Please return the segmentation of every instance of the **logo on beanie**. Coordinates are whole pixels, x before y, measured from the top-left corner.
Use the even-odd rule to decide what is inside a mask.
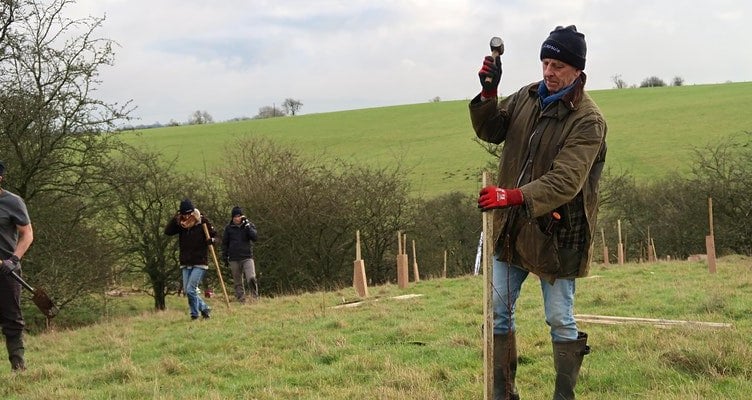
[[[558,54],[562,51],[558,48],[548,43],[544,43],[542,47],[544,49],[548,49],[553,51]]]

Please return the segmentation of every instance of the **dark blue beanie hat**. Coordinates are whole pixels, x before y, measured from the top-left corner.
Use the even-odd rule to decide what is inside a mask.
[[[191,201],[191,200],[186,198],[181,201],[179,210],[181,214],[188,214],[193,212],[194,211],[194,207]]]
[[[551,32],[549,36],[543,43],[541,48],[540,59],[550,58],[562,61],[580,70],[584,70],[586,61],[586,44],[584,34],[577,32],[576,25],[571,25],[566,27],[558,26]]]

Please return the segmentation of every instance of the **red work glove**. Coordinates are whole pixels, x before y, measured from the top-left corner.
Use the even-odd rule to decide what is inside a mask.
[[[480,190],[480,195],[478,199],[478,207],[482,211],[486,211],[498,208],[502,208],[519,205],[523,204],[523,195],[520,189],[505,189],[494,186],[488,186]]]
[[[485,99],[490,98],[497,97],[498,86],[500,82],[502,71],[500,57],[493,58],[492,56],[486,56],[484,59],[483,65],[478,74],[482,88],[481,96]],[[485,78],[491,78],[487,81]]]

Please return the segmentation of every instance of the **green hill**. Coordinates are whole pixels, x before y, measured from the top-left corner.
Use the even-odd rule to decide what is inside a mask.
[[[169,157],[179,156],[178,167],[187,171],[205,171],[223,165],[223,152],[237,140],[254,137],[267,137],[297,149],[304,154],[335,158],[378,166],[399,165],[407,171],[415,194],[429,197],[453,190],[473,192],[479,188],[480,171],[491,158],[480,145],[474,142],[475,135],[470,126],[466,100],[462,100],[387,107],[269,119],[152,129],[124,135],[125,140],[132,143],[146,143]],[[592,95],[603,111],[609,125],[607,166],[617,171],[628,171],[640,179],[650,179],[674,170],[687,171],[693,148],[701,148],[719,138],[752,130],[752,121],[747,117],[746,104],[752,101],[752,82],[707,85],[591,91]]]

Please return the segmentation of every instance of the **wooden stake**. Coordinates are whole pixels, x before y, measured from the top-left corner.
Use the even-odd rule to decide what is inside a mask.
[[[444,260],[443,266],[443,270],[442,277],[445,278],[447,277],[447,252],[448,251],[444,250],[444,256],[443,260]]]
[[[407,288],[408,284],[408,265],[407,254],[404,253],[405,249],[403,246],[403,236],[400,230],[397,232],[398,244],[398,253],[396,257],[397,265],[397,279],[398,287],[402,289]]]
[[[618,264],[623,266],[624,262],[624,252],[622,240],[621,225],[620,220],[621,219],[617,220],[618,226],[618,241],[619,239],[618,246]]]
[[[608,248],[606,244],[604,231],[602,227],[601,232],[603,247],[603,257],[604,263],[605,265],[609,265],[609,257]]]
[[[653,254],[653,259],[656,261],[658,261],[657,253],[655,245],[653,238],[651,238],[651,243]]]
[[[418,266],[417,262],[415,244],[415,240],[412,240],[412,248],[413,264],[413,268],[414,282],[419,282],[420,278]]]
[[[362,258],[361,256],[360,239],[359,230],[356,230],[356,260],[360,260]]]
[[[713,216],[712,203],[712,198],[709,197],[708,200],[709,224],[709,230],[710,234],[706,238],[706,249],[709,273],[714,274],[716,271],[716,259],[715,255],[714,232]]]
[[[483,327],[484,341],[484,400],[493,400],[493,306],[492,301],[493,279],[492,275],[493,271],[493,212],[482,212],[482,219],[483,238],[482,254],[484,287],[483,296],[484,301],[483,305],[484,323]],[[482,182],[483,187],[487,186],[490,179],[490,173],[483,171]]]
[[[710,236],[714,236],[714,231],[713,214],[712,199],[710,196],[708,199],[709,220],[709,232]]]
[[[354,262],[353,275],[353,286],[360,297],[368,297],[368,291],[366,275],[365,270],[365,266],[364,262],[361,258],[360,240],[359,231],[358,229],[356,232],[356,258]]]

